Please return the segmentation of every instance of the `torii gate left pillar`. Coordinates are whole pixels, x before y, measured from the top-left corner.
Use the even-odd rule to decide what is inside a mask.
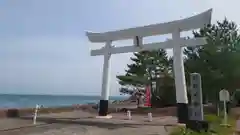
[[[102,85],[101,98],[99,106],[100,107],[99,110],[99,116],[107,116],[108,110],[108,104],[110,88],[110,83],[109,79],[110,79],[109,73],[110,69],[109,70],[110,66],[110,59],[111,55],[109,50],[110,50],[112,41],[107,41],[109,42],[106,42],[105,48],[106,50],[104,54],[103,72],[102,79]]]

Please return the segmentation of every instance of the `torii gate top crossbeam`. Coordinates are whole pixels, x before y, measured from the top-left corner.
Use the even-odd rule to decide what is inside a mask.
[[[142,37],[150,36],[167,34],[171,33],[177,29],[180,29],[180,31],[188,31],[194,29],[203,28],[206,24],[210,24],[211,20],[212,9],[210,9],[206,11],[195,16],[180,20],[164,23],[150,25],[139,27],[126,29],[115,31],[106,32],[102,33],[98,33],[86,32],[86,34],[91,42],[95,42],[96,43],[114,41],[120,40],[124,40],[131,39],[137,36]]]

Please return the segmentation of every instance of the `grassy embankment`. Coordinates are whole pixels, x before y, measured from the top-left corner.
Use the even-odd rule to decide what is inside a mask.
[[[218,116],[211,114],[207,114],[209,115],[205,115],[205,120],[207,120],[208,121],[210,125],[210,129],[209,132],[202,132],[200,133],[189,130],[182,127],[178,127],[174,129],[170,135],[232,135],[234,133],[236,120],[234,117],[228,117],[228,124],[232,126],[228,127],[225,127],[220,124],[223,122],[223,117]]]

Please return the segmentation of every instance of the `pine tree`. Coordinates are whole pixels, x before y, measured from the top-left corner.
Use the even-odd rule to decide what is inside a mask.
[[[166,104],[170,104],[169,101],[170,99],[172,104],[173,103],[175,102],[175,98],[174,83],[172,76],[172,59],[168,57],[166,51],[162,49],[154,51],[144,51],[136,53],[134,53],[134,57],[130,58],[133,63],[127,65],[128,70],[127,68],[125,75],[121,75],[117,76],[120,85],[130,87],[134,89],[121,88],[120,91],[121,93],[126,94],[132,95],[135,91],[140,89],[141,87],[141,92],[143,91],[146,85],[150,83],[149,76],[150,78],[150,70],[154,71],[155,73],[160,72],[160,76],[161,77],[156,80],[156,91],[152,92],[152,99],[157,103],[159,103],[158,99],[161,99]],[[170,91],[169,93],[165,92],[163,91]]]
[[[217,24],[208,25],[208,26],[204,28],[194,32],[194,37],[207,37],[207,44],[203,46],[193,47],[187,47],[184,52],[187,57],[185,61],[185,70],[187,75],[186,79],[189,79],[188,75],[193,72],[197,72],[201,74],[203,91],[204,97],[208,97],[211,101],[218,101],[218,94],[219,90],[223,88],[227,89],[231,91],[235,91],[239,87],[240,71],[240,52],[239,48],[240,44],[240,37],[239,32],[237,26],[234,22],[229,21],[225,18],[222,22],[218,21]]]
[[[159,67],[157,68],[153,68],[154,71],[157,72],[160,70],[163,73],[169,73],[170,69],[169,59],[168,59],[166,51],[161,49],[162,50],[154,51],[143,51],[138,53],[134,53],[134,57],[129,58],[134,62],[131,64],[129,64],[127,65],[128,69],[126,70],[126,74],[117,76],[117,77],[119,80],[119,84],[123,85],[124,86],[128,85],[133,86],[140,86],[138,87],[144,86],[148,83],[149,83],[148,79],[150,76],[150,66]]]

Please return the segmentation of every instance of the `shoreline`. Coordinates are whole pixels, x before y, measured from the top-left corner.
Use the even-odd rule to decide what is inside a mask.
[[[153,113],[155,115],[175,116],[176,116],[176,110],[177,112],[176,106],[170,106],[172,107],[154,108],[132,108],[125,109],[124,107],[120,108],[119,109],[117,112],[115,107],[113,107],[109,108],[109,113],[126,113],[127,110],[129,110],[133,113],[138,114],[145,114],[149,112]],[[90,113],[97,113],[97,104],[81,104],[77,105],[68,106],[50,107],[42,107],[38,110],[38,114],[46,114],[55,113],[70,112],[78,110],[84,111]],[[0,108],[0,119],[5,118],[16,118],[26,116],[31,116],[34,114],[35,108]],[[212,112],[214,111],[213,107],[209,107],[204,107],[204,111],[207,112]],[[128,105],[126,105],[126,108],[127,108]],[[115,105],[113,104],[112,104],[113,106]]]
[[[44,114],[57,113],[68,112],[72,112],[78,110],[84,111],[90,113],[97,113],[97,110],[96,105],[92,105],[84,104],[86,105],[82,105],[59,107],[49,107],[41,108],[38,110],[38,114]],[[31,116],[34,114],[35,108],[23,108],[19,109],[15,108],[3,109],[0,108],[0,119],[5,118],[17,118],[27,116]],[[151,112],[156,113],[172,115],[175,115],[176,109],[176,107],[167,107],[165,108],[161,108],[151,109]],[[139,114],[148,113],[149,111],[149,109],[143,108],[131,108],[127,110],[129,110],[133,113]],[[122,108],[120,108],[120,110],[116,112],[116,109],[114,108],[109,108],[109,113],[126,113],[126,109]]]
[[[52,95],[44,94],[40,95],[32,94],[0,94],[1,101],[2,101],[0,105],[0,109],[19,108],[17,109],[29,108],[33,108],[37,105],[36,104],[42,105],[45,107],[57,107],[62,106],[60,107],[66,106],[70,106],[74,104],[97,104],[101,98],[100,96],[96,95]],[[128,99],[128,97],[120,96],[109,96],[109,101],[112,102],[116,100],[118,101],[120,100],[124,100]]]

